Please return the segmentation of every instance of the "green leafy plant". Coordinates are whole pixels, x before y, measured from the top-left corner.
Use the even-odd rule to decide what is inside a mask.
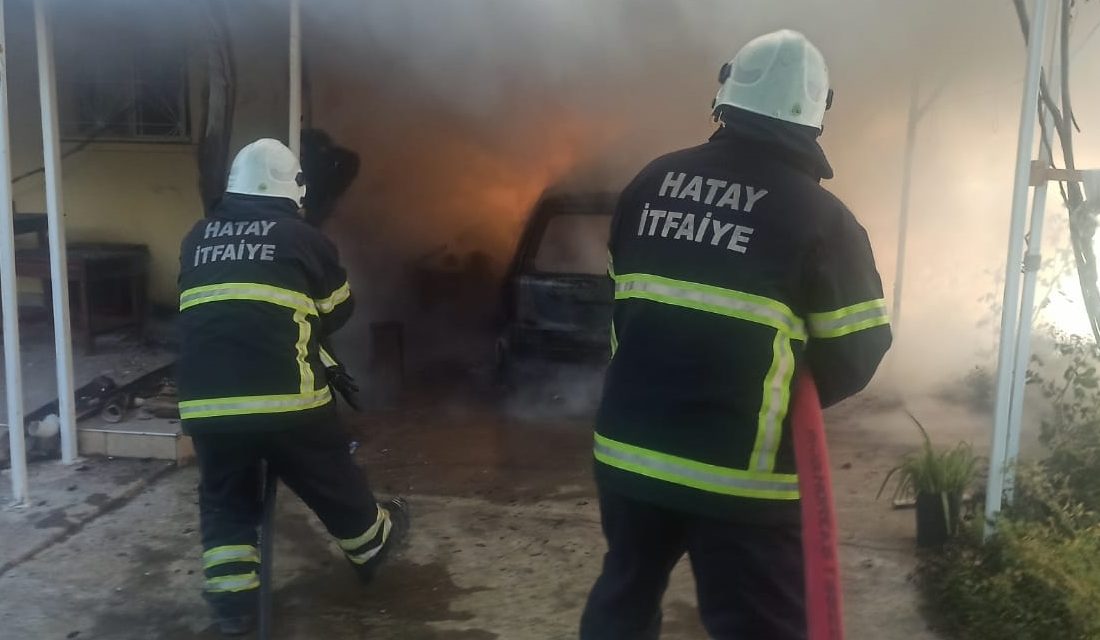
[[[889,470],[876,496],[880,498],[892,478],[897,478],[893,496],[894,500],[909,496],[924,494],[960,495],[969,488],[976,478],[981,458],[975,454],[969,443],[961,442],[949,449],[938,451],[934,447],[927,431],[916,417],[907,411],[906,413],[920,431],[923,441],[921,449],[905,456],[900,464]]]
[[[903,498],[914,497],[916,502],[917,534],[917,545],[923,547],[939,547],[949,538],[957,534],[962,517],[961,512],[963,494],[972,484],[976,478],[980,459],[968,443],[961,442],[949,449],[939,451],[934,447],[926,429],[911,413],[906,412],[922,434],[923,442],[919,450],[906,455],[899,464],[888,472],[878,492],[880,498],[890,481],[896,478],[893,498],[896,505]]]

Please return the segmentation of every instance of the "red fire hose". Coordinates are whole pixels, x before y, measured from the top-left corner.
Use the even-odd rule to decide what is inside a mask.
[[[791,410],[792,430],[800,484],[808,640],[843,640],[842,599],[837,543],[837,531],[828,455],[820,399],[812,376],[806,371],[801,371],[796,382]]]

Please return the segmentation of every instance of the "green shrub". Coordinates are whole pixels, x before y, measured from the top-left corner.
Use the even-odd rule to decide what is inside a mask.
[[[981,366],[975,366],[960,380],[953,380],[938,391],[938,397],[947,402],[963,406],[975,412],[991,412],[993,409],[995,386],[993,375],[988,368]]]
[[[982,545],[979,519],[974,521],[974,530],[955,539],[940,553],[923,556],[919,573],[920,581],[935,621],[952,637],[962,640],[1008,639],[1019,640],[1100,640],[1100,378],[1097,374],[1100,354],[1094,344],[1074,336],[1056,336],[1057,350],[1047,363],[1035,358],[1029,379],[1051,403],[1050,416],[1042,422],[1041,441],[1050,453],[1039,463],[1019,467],[1014,504],[1002,513],[995,538]]]
[[[926,600],[934,608],[933,620],[952,636],[961,640],[997,639],[1032,640],[1096,640],[1100,635],[1100,529],[1090,528],[1070,537],[1063,536],[1038,523],[1013,523],[1005,521],[1001,526],[997,537],[983,547],[976,535],[955,541],[940,554],[925,556],[919,572]]]

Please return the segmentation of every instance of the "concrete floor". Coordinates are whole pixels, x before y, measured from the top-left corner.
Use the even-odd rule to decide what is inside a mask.
[[[169,349],[145,342],[128,333],[117,333],[98,337],[95,351],[89,354],[79,347],[74,347],[73,355],[74,375],[74,388],[78,388],[100,375],[110,376],[120,386],[173,361],[175,356]],[[29,413],[58,398],[52,328],[46,322],[24,322],[21,328],[21,354],[24,412]],[[0,392],[0,422],[6,421],[6,396]],[[6,388],[4,371],[0,370],[0,391]],[[0,356],[4,352],[0,346]]]
[[[598,572],[603,548],[590,474],[590,421],[570,405],[567,418],[550,418],[569,390],[546,390],[537,411],[504,412],[490,395],[440,380],[462,379],[463,372],[449,372],[430,382],[396,409],[356,419],[354,427],[364,445],[360,451],[378,495],[408,495],[413,511],[413,530],[408,546],[370,588],[359,587],[315,519],[288,491],[281,494],[276,557],[278,639],[463,640],[467,639],[542,640],[573,638],[586,593]],[[80,524],[29,559],[0,574],[0,637],[9,640],[66,638],[119,640],[155,638],[178,640],[216,637],[201,599],[194,468],[184,468],[162,476],[101,517]],[[913,512],[892,510],[887,500],[873,500],[884,473],[916,439],[905,417],[887,404],[858,399],[829,414],[831,451],[841,535],[848,637],[855,640],[934,640],[918,611],[917,597],[909,576],[914,565]],[[680,566],[665,600],[667,640],[697,640],[707,637],[697,620],[689,568]],[[982,420],[956,410],[940,409],[951,433]],[[23,515],[24,526],[4,530],[3,548],[17,535],[42,536],[34,517]],[[107,465],[78,473],[119,473]]]

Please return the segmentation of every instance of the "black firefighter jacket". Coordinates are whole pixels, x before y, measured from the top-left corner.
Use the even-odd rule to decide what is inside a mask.
[[[176,370],[184,430],[192,434],[287,429],[332,417],[333,399],[324,370],[335,361],[320,345],[350,317],[353,303],[344,270],[340,265],[335,245],[298,216],[294,203],[288,199],[227,194],[211,217],[198,222],[182,242],[179,275],[181,351]]]
[[[672,153],[653,161],[624,189],[612,223],[609,267],[615,286],[611,360],[597,420],[595,449],[597,480],[601,488],[653,503],[725,519],[762,523],[798,522],[798,483],[787,412],[796,369],[809,366],[826,407],[860,391],[870,380],[891,342],[882,288],[867,235],[852,213],[818,183],[832,173],[816,141],[747,117],[730,123],[703,145]]]

